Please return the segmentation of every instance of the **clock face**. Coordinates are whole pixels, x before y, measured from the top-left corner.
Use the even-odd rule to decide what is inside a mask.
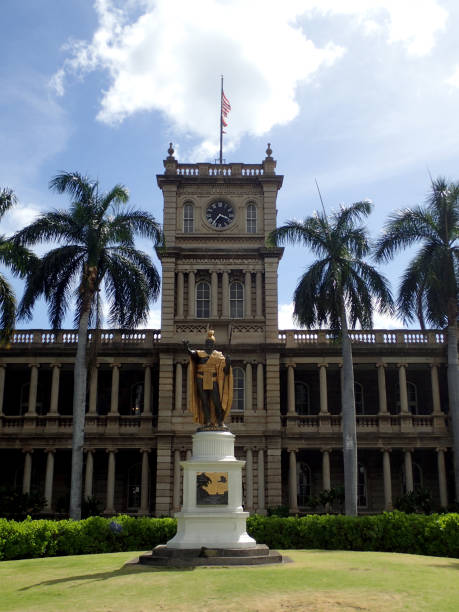
[[[216,228],[224,228],[233,222],[235,215],[232,205],[228,202],[221,200],[215,201],[208,206],[206,213],[206,221]]]

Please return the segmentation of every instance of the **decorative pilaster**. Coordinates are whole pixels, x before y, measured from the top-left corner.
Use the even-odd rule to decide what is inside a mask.
[[[139,514],[145,515],[149,514],[149,483],[150,477],[149,460],[149,456],[150,448],[141,448],[140,451],[142,456],[141,479],[141,498],[140,505]]]
[[[94,449],[88,449],[86,455],[85,483],[84,490],[84,499],[93,497],[93,485],[94,463]]]
[[[251,271],[245,271],[245,281],[244,285],[245,291],[245,297],[244,301],[245,309],[245,318],[252,318],[251,299]]]
[[[297,474],[296,449],[288,449],[289,457],[289,477],[288,481],[289,489],[289,510],[291,514],[298,513],[297,492]]]
[[[108,456],[107,484],[106,497],[106,507],[104,511],[105,514],[114,514],[115,512],[114,504],[115,488],[115,474],[116,464],[115,462],[117,449],[106,449]]]
[[[184,301],[184,273],[180,271],[177,274],[177,313],[177,318],[182,319],[184,315],[183,305]]]
[[[195,275],[194,271],[189,271],[188,274],[188,318],[195,318]]]
[[[256,275],[256,317],[260,319],[263,315],[262,306],[262,272],[257,270]]]
[[[120,364],[111,364],[112,370],[111,398],[110,407],[110,415],[119,415],[119,374]]]
[[[246,477],[246,493],[245,508],[248,512],[253,510],[253,454],[251,448],[246,448],[246,463],[245,467]]]
[[[257,401],[256,405],[258,413],[264,410],[264,368],[263,363],[257,363]]]
[[[252,404],[253,391],[252,380],[252,364],[249,362],[246,363],[245,378],[245,411],[250,412],[253,410]]]
[[[182,363],[177,362],[175,366],[175,411],[178,412],[182,410],[182,402],[183,380],[183,374]]]
[[[44,496],[46,500],[46,505],[44,509],[45,512],[51,512],[52,510],[53,481],[54,477],[54,457],[55,449],[46,449],[47,457],[46,466],[45,483]]]
[[[212,271],[211,274],[211,317],[214,319],[218,317],[218,275],[216,271]]]
[[[58,413],[59,386],[60,378],[60,364],[53,364],[52,369],[51,397],[50,400],[50,408],[49,415],[57,415]]]
[[[258,453],[258,508],[258,514],[265,514],[265,481],[264,458],[264,450],[259,448]]]
[[[445,454],[446,449],[442,448],[436,448],[437,456],[438,478],[439,484],[440,504],[442,508],[447,508],[448,504],[447,482],[446,477]]]
[[[384,488],[385,510],[389,511],[393,509],[392,494],[391,466],[390,459],[390,449],[384,448],[381,449],[383,457],[383,478]]]
[[[223,271],[222,276],[222,318],[229,318],[229,275],[228,271]]]
[[[287,369],[287,390],[288,416],[295,416],[295,377],[294,372],[295,364],[288,364]]]

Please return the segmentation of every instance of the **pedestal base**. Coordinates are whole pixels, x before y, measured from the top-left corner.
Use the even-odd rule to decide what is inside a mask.
[[[138,562],[143,565],[149,565],[159,567],[220,566],[243,565],[255,565],[279,563],[283,561],[282,556],[276,551],[269,550],[268,546],[262,545],[257,545],[249,549],[209,548],[204,548],[172,549],[164,545],[159,545],[152,552],[140,556]]]
[[[189,512],[180,512],[175,514],[178,523],[176,536],[167,542],[167,548],[183,549],[190,548],[194,549],[202,547],[239,549],[256,547],[256,541],[246,533],[246,520],[250,513],[245,512],[221,512],[215,515],[209,513]]]

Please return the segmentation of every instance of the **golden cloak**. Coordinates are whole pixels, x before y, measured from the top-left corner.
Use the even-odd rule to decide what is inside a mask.
[[[214,350],[209,357],[208,352],[201,350],[196,351],[199,358],[208,358],[207,365],[212,367],[216,374],[217,382],[223,413],[223,421],[225,420],[231,409],[233,397],[233,379],[232,368],[230,367],[228,374],[225,375],[224,370],[226,363],[224,355],[219,351]],[[198,394],[196,381],[197,365],[191,357],[189,365],[190,371],[188,393],[189,403],[188,407],[193,416],[194,422],[205,424],[203,412],[200,399]],[[218,425],[216,417],[214,403],[210,400],[211,424]]]

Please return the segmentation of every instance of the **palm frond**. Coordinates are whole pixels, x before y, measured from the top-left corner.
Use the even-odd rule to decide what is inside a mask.
[[[14,328],[16,311],[16,299],[14,293],[9,284],[4,277],[0,274],[0,339],[3,340],[7,339]]]
[[[0,190],[0,220],[9,209],[17,204],[17,198],[13,190],[9,188],[5,187]]]

